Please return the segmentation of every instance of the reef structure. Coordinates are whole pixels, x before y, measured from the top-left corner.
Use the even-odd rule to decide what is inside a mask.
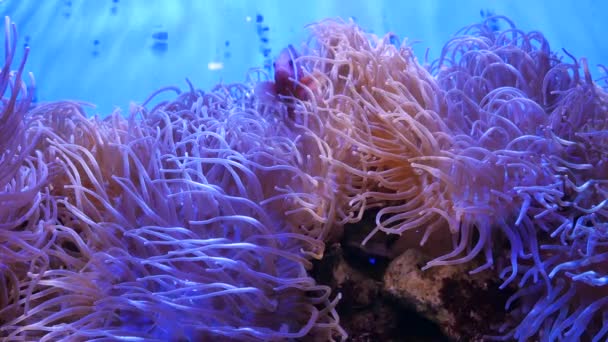
[[[258,80],[219,86],[208,92],[170,87],[159,91],[175,91],[176,98],[150,108],[149,101],[131,107],[128,115],[116,112],[104,119],[85,117],[84,104],[71,101],[31,105],[33,83],[22,79],[27,52],[15,73],[10,71],[15,52],[16,30],[6,21],[6,59],[0,75],[0,89],[3,95],[0,130],[0,337],[6,340],[199,340],[212,337],[224,340],[346,340],[335,308],[340,297],[310,277],[311,261],[323,257],[326,244],[350,232],[343,227],[375,212],[375,226],[363,243],[369,243],[379,234],[395,234],[426,247],[434,257],[423,269],[477,262],[471,273],[491,272],[516,291],[507,304],[508,320],[485,338],[528,340],[603,340],[608,335],[606,260],[608,95],[592,78],[585,60],[563,61],[539,32],[523,32],[506,18],[497,17],[464,29],[446,44],[438,60],[421,65],[406,42],[396,47],[391,34],[378,39],[351,22],[328,20],[309,26],[313,35],[299,61],[307,72],[307,96],[260,103],[253,91]],[[508,28],[499,32],[487,24],[502,20]]]

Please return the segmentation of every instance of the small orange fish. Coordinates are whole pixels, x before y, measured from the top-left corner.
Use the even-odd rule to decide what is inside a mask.
[[[284,97],[294,97],[301,100],[307,100],[309,94],[305,87],[312,88],[314,85],[313,80],[310,76],[304,75],[302,64],[297,62],[299,55],[295,48],[291,44],[284,48],[274,62],[274,82],[261,82],[256,86],[255,93],[259,100],[264,103],[276,103],[277,101],[284,102]]]

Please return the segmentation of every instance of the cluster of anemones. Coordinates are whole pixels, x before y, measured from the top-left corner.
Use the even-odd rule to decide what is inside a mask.
[[[472,274],[493,268],[504,281],[502,287],[515,286],[520,288],[507,305],[519,323],[498,328],[504,336],[525,340],[535,336],[544,339],[604,338],[608,330],[608,318],[603,313],[608,307],[607,253],[608,179],[608,94],[593,82],[585,60],[568,62],[552,51],[541,32],[521,32],[508,18],[501,18],[507,29],[498,32],[485,23],[465,28],[446,44],[437,60],[425,66],[419,64],[408,46],[393,46],[390,34],[381,39],[365,33],[354,24],[329,21],[313,26],[315,39],[309,56],[304,57],[318,82],[313,88],[314,95],[298,107],[303,126],[331,146],[333,155],[325,161],[331,166],[340,198],[336,199],[338,222],[358,222],[365,211],[376,207],[376,227],[363,242],[370,240],[380,231],[432,245],[427,251],[436,255],[425,267],[446,266],[483,258]]]
[[[328,20],[312,26],[313,37],[307,54],[296,61],[307,66],[306,96],[260,104],[252,93],[254,84],[219,86],[206,94],[191,87],[179,93],[174,100],[151,105],[157,94],[140,106],[133,106],[126,117],[117,112],[103,119],[85,117],[82,103],[66,102],[31,105],[31,91],[22,80],[23,62],[16,73],[10,72],[15,50],[14,28],[7,27],[7,57],[0,76],[3,97],[0,129],[0,336],[10,339],[122,339],[169,340],[221,337],[228,340],[332,339],[344,337],[329,288],[315,283],[308,273],[312,258],[322,258],[325,242],[341,235],[344,224],[357,222],[373,211],[377,224],[363,243],[384,232],[433,246],[427,268],[482,260],[472,272],[493,272],[517,292],[507,304],[513,319],[496,329],[504,338],[553,340],[582,338],[603,339],[608,332],[607,268],[608,142],[608,95],[592,81],[585,59],[568,63],[558,58],[540,32],[522,33],[505,17],[506,30],[496,31],[484,23],[466,28],[446,44],[438,61],[421,66],[408,45],[394,46],[390,37],[376,38],[353,24]]]
[[[13,31],[7,31],[8,55],[1,76],[4,96],[0,125],[2,153],[0,175],[0,337],[4,340],[93,340],[97,339],[162,341],[219,337],[223,340],[279,340],[306,336],[325,340],[342,334],[328,287],[317,284],[308,274],[311,258],[323,253],[323,242],[316,236],[324,225],[304,206],[313,200],[307,195],[314,187],[314,180],[297,167],[298,152],[294,142],[277,133],[280,128],[253,109],[253,101],[244,85],[221,86],[206,94],[190,89],[171,102],[160,103],[148,111],[148,103],[132,107],[126,118],[117,112],[104,119],[86,117],[81,103],[65,102],[31,105],[31,92],[22,80],[23,62],[16,73],[9,72],[17,41]],[[300,225],[307,226],[307,234],[300,232]]]

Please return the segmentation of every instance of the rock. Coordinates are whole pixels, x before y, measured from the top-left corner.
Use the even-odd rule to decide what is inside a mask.
[[[444,342],[448,341],[434,322],[428,320],[412,310],[403,306],[401,301],[384,291],[383,276],[389,261],[381,260],[381,256],[375,256],[375,262],[369,264],[369,255],[361,254],[362,250],[346,246],[335,245],[329,247],[323,259],[315,264],[313,276],[321,283],[331,286],[334,293],[341,293],[342,297],[337,307],[342,327],[346,330],[349,335],[348,341],[357,342],[369,342],[373,341],[394,342],[404,341],[419,342]]]
[[[489,270],[473,275],[468,274],[472,263],[450,266],[433,267],[425,271],[420,270],[430,259],[417,250],[411,248],[393,260],[389,265],[384,275],[384,291],[394,296],[421,315],[434,322],[440,327],[445,335],[456,341],[482,341],[484,335],[496,334],[495,328],[499,327],[505,320],[505,304],[512,291],[499,289],[500,281],[493,270]]]

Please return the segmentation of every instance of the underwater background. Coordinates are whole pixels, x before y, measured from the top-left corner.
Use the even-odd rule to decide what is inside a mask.
[[[227,1],[105,0],[99,1],[59,0],[40,2],[5,0],[0,3],[0,13],[10,16],[19,28],[22,44],[31,45],[33,52],[27,64],[38,80],[37,94],[40,101],[75,99],[97,104],[94,114],[107,115],[116,107],[126,108],[130,101],[142,101],[155,89],[169,85],[183,86],[186,77],[202,89],[208,89],[221,81],[227,83],[242,81],[249,68],[264,66],[289,44],[299,45],[309,36],[305,26],[325,18],[352,18],[367,31],[381,36],[391,31],[400,39],[418,42],[413,47],[417,57],[422,59],[428,47],[430,60],[437,58],[443,45],[458,29],[493,14],[509,16],[523,31],[540,30],[556,50],[564,48],[574,55],[587,57],[592,65],[606,63],[608,48],[604,42],[606,29],[604,17],[608,5],[598,0],[564,1],[487,1],[479,0],[455,2],[438,0],[428,1],[309,1],[304,4],[276,1]]]
[[[608,338],[608,47],[605,43],[607,2],[599,1],[314,1],[66,0],[46,1],[0,0],[5,36],[0,85],[0,341],[602,341]]]

